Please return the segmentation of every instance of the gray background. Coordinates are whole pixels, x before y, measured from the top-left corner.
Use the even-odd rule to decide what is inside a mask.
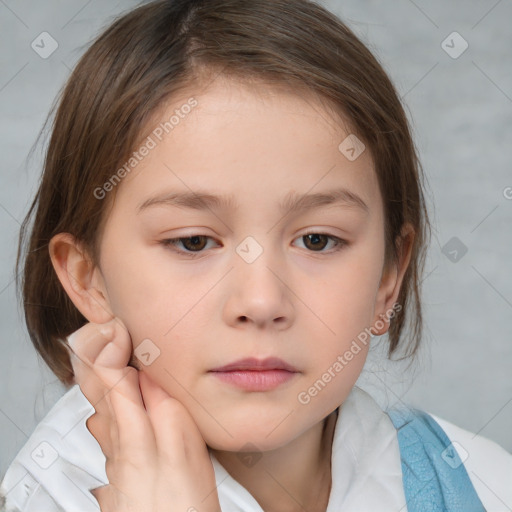
[[[408,369],[402,364],[385,362],[382,349],[388,337],[382,337],[370,356],[359,383],[383,404],[393,404],[399,399],[491,439],[512,452],[512,280],[510,270],[512,259],[512,201],[503,194],[512,184],[512,61],[512,0],[413,2],[409,0],[382,2],[368,0],[330,1],[323,4],[342,17],[378,57],[403,96],[430,187],[427,191],[434,231],[426,268],[423,299],[426,325],[423,348],[415,365]],[[41,146],[31,159],[26,158],[54,99],[91,38],[123,11],[136,5],[136,1],[92,0],[45,0],[0,0],[0,68],[1,156],[0,223],[2,238],[0,249],[0,327],[1,331],[0,380],[0,478],[31,432],[65,390],[33,350],[16,301],[13,271],[19,225],[35,192],[41,165]],[[42,59],[31,47],[32,42],[42,31],[48,31],[60,46],[48,59]],[[444,51],[440,43],[455,30],[470,44],[467,50],[455,60]],[[455,236],[468,252],[456,262],[449,260],[441,250]]]

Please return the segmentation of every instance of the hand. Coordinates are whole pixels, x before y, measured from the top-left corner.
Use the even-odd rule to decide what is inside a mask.
[[[86,422],[87,428],[99,443],[106,458],[105,468],[109,484],[91,491],[99,503],[102,512],[220,512],[214,472],[206,445],[191,415],[182,403],[172,397],[144,373],[128,365],[132,351],[132,343],[127,329],[118,317],[104,324],[88,323],[67,338],[76,381],[84,395],[96,411]]]

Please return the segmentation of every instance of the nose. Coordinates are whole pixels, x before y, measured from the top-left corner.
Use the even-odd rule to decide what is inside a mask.
[[[256,260],[249,263],[236,254],[234,260],[234,268],[229,274],[229,294],[224,305],[224,319],[227,324],[234,327],[240,327],[252,325],[261,329],[267,328],[281,330],[285,330],[292,325],[295,315],[292,286],[286,281],[290,279],[283,267],[279,265],[275,258],[270,257],[270,251],[264,251]]]

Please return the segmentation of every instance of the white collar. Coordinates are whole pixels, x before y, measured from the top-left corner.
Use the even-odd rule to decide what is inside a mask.
[[[373,512],[379,510],[407,512],[406,502],[403,487],[400,454],[396,430],[389,417],[368,393],[355,385],[339,410],[333,438],[331,461],[332,485],[326,512]],[[233,479],[211,452],[220,504],[222,509],[231,512],[264,512],[256,500],[243,486]]]
[[[97,511],[97,503],[87,490],[108,483],[105,467],[105,458],[98,443],[86,428],[85,420],[94,413],[94,409],[81,392],[80,387],[76,385],[63,395],[37,427],[9,467],[0,487],[0,492],[7,495],[9,504],[26,512],[68,510]],[[396,430],[388,417],[370,395],[358,387],[354,387],[340,408],[334,431],[331,460],[332,478],[332,488],[326,512],[374,512],[378,510],[407,512],[403,488],[399,449]],[[223,512],[263,512],[260,506],[247,490],[231,477],[211,453],[220,502]],[[50,458],[54,454],[60,455],[46,469],[36,464],[33,454],[42,451]]]

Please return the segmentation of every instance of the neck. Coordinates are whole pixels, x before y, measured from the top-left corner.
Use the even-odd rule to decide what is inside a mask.
[[[326,512],[331,486],[331,456],[332,444],[337,415],[337,409],[321,421],[283,447],[262,453],[261,459],[255,464],[249,467],[242,462],[237,453],[210,449],[229,474],[249,492],[266,512],[293,512],[297,511]]]

